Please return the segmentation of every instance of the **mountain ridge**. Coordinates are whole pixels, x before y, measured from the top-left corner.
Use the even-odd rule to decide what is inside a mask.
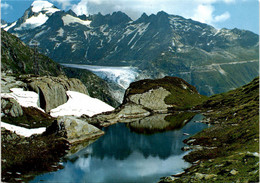
[[[222,29],[218,30],[209,25],[202,23],[176,15],[170,15],[162,11],[155,14],[149,15],[143,14],[138,20],[132,20],[124,12],[115,12],[111,14],[104,15],[100,14],[85,16],[76,16],[73,11],[59,11],[52,14],[44,24],[33,29],[27,30],[14,30],[14,27],[8,30],[22,39],[27,44],[31,44],[33,40],[38,43],[42,52],[57,62],[61,63],[112,66],[133,66],[142,71],[142,75],[152,78],[157,78],[167,76],[175,76],[180,77],[197,87],[200,93],[208,95],[226,91],[244,85],[258,75],[258,71],[259,45],[259,36],[250,31],[235,29]],[[233,68],[228,64],[236,62]],[[242,73],[233,75],[238,70]]]

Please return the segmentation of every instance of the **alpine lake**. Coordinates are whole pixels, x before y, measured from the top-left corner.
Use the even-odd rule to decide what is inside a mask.
[[[182,113],[177,115],[169,114],[160,114],[151,116],[129,123],[120,123],[104,128],[105,134],[99,138],[90,142],[78,151],[72,153],[68,153],[60,162],[64,168],[54,172],[45,173],[37,176],[30,183],[42,182],[69,183],[69,182],[80,183],[118,183],[145,182],[150,183],[157,182],[163,177],[179,173],[191,165],[182,159],[189,151],[184,152],[180,149],[185,146],[183,140],[199,132],[208,127],[208,125],[200,122],[205,116],[193,113]]]

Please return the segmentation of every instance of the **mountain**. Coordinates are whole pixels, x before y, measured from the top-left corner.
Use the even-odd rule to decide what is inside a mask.
[[[76,78],[80,79],[87,89],[90,96],[101,100],[115,107],[119,105],[119,102],[115,100],[114,94],[106,82],[94,74],[89,71],[85,70],[69,68],[65,68],[48,57],[40,53],[36,50],[31,48],[23,43],[20,39],[13,35],[3,30],[1,32],[1,69],[2,73],[8,73],[17,76],[24,74],[34,74],[42,76],[56,76],[65,75],[70,78]]]
[[[116,12],[106,15],[98,14],[86,16],[78,16],[72,11],[64,12],[52,6],[48,6],[51,10],[47,11],[45,6],[38,13],[38,19],[40,15],[49,18],[41,25],[24,26],[24,23],[18,23],[22,20],[27,22],[32,19],[25,13],[23,17],[5,29],[21,38],[27,44],[38,43],[42,53],[46,54],[57,62],[62,63],[77,63],[95,65],[118,66],[132,66],[136,67],[141,71],[141,75],[151,78],[155,78],[162,77],[167,75],[180,77],[195,86],[201,94],[210,95],[226,91],[244,85],[258,75],[259,36],[249,31],[236,29],[222,29],[218,30],[211,26],[175,15],[170,15],[162,11],[149,16],[144,14],[138,19],[134,21],[122,12]],[[34,10],[39,1],[35,1],[32,5],[26,12],[30,12]],[[44,5],[49,3],[43,2]]]
[[[16,21],[9,25],[10,26],[5,27],[5,30],[12,30],[16,31],[23,30],[29,30],[35,28],[44,24],[49,18],[52,14],[60,10],[57,8],[51,3],[47,1],[38,0],[33,2],[29,9],[26,10],[23,16]]]
[[[47,75],[56,76],[60,75],[64,73],[60,65],[52,60],[46,56],[37,52],[37,51],[24,44],[20,39],[13,35],[3,30],[1,30],[1,70],[2,72],[6,72],[14,74],[28,74]]]

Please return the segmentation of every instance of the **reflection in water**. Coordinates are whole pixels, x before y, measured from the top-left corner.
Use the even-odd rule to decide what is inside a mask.
[[[179,112],[181,113],[167,114],[156,114],[151,116],[145,117],[144,118],[134,122],[129,123],[127,126],[133,131],[138,133],[147,134],[151,134],[159,132],[163,132],[176,129],[180,129],[181,128],[189,121],[195,116],[195,113]]]
[[[64,169],[58,171],[45,174],[36,177],[32,182],[37,182],[41,180],[49,182],[121,182],[157,182],[160,177],[170,175],[179,172],[189,165],[181,158],[186,154],[180,149],[185,145],[181,142],[188,136],[183,136],[183,133],[195,134],[205,128],[208,125],[191,122],[195,120],[200,120],[203,116],[196,115],[193,120],[181,129],[147,135],[136,133],[127,128],[125,124],[118,124],[105,128],[105,135],[100,138],[95,142],[77,153],[69,157],[64,164]]]

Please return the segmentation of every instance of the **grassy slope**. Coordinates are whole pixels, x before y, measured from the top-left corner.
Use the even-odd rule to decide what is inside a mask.
[[[34,55],[34,50],[28,46],[23,43],[20,39],[9,33],[3,30],[1,30],[1,71],[8,71],[13,70],[11,71],[15,74],[35,74]],[[44,54],[37,53],[36,59],[38,62],[38,73],[36,74],[42,75],[46,75],[57,76],[64,73],[62,70],[61,66],[46,56],[42,55]]]
[[[217,147],[212,149],[193,151],[183,158],[189,162],[195,162],[200,159],[200,162],[188,169],[186,174],[184,174],[179,178],[171,182],[252,182],[259,182],[259,157],[252,154],[259,151],[259,78],[256,78],[249,84],[238,89],[226,93],[213,96],[200,107],[202,110],[207,111],[205,114],[209,120],[209,122],[215,124],[210,128],[206,129],[185,141],[189,145],[200,145],[206,147]],[[190,139],[196,139],[195,142],[189,142]]]

